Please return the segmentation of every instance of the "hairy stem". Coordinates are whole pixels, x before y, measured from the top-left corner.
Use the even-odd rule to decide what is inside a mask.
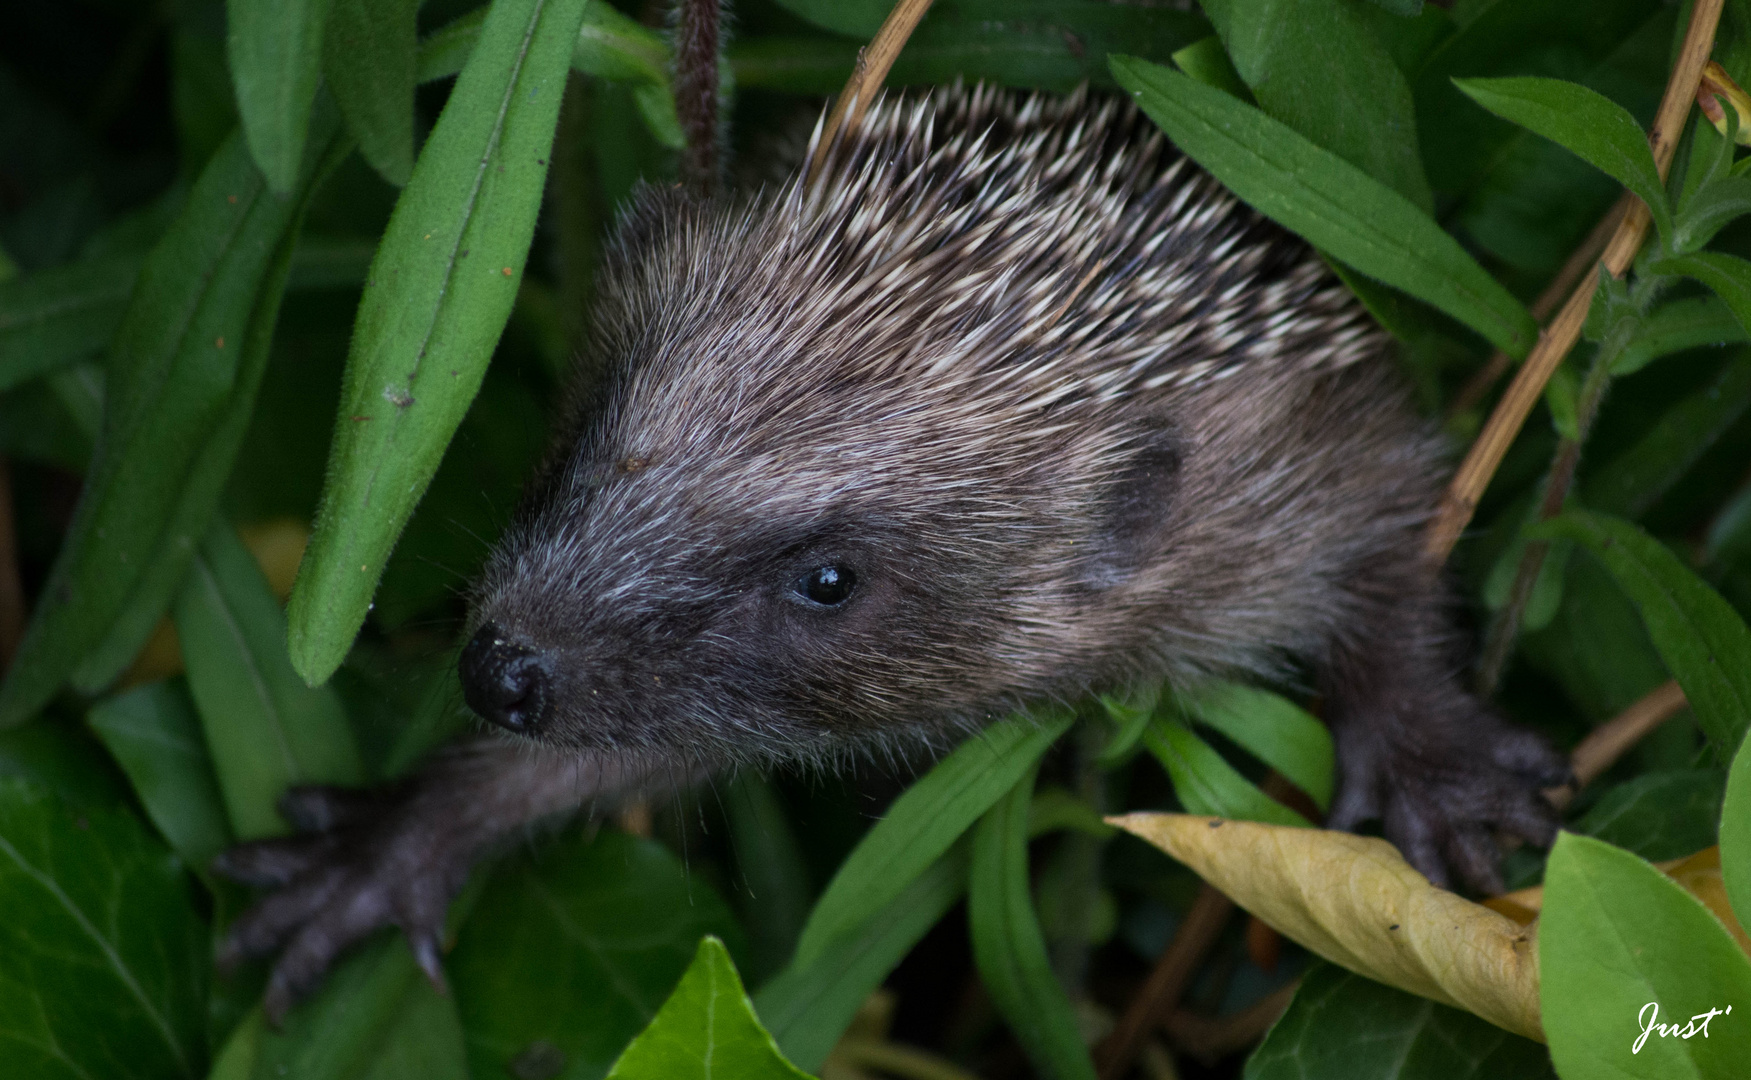
[[[674,88],[677,116],[686,139],[680,169],[683,183],[695,193],[707,197],[718,189],[720,174],[718,98],[719,90],[720,0],[680,0],[674,54]]]

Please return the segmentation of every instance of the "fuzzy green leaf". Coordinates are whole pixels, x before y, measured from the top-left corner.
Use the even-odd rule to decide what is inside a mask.
[[[700,942],[694,960],[660,1011],[609,1071],[607,1080],[711,1080],[723,1076],[739,1080],[807,1080],[807,1075],[786,1060],[770,1034],[761,1026],[727,951],[719,940],[708,936]]]
[[[126,811],[70,808],[32,784],[0,779],[0,953],[0,1060],[8,1077],[199,1078],[205,1071],[205,984],[209,967],[207,938],[193,907],[186,873],[174,857]]]
[[[1661,356],[1709,345],[1722,345],[1747,341],[1747,331],[1724,301],[1712,294],[1669,302],[1661,306],[1640,321],[1634,336],[1612,362],[1611,371],[1615,377],[1631,374]]]
[[[332,4],[322,42],[324,76],[364,158],[391,184],[404,186],[412,173],[414,158],[414,100],[419,0],[329,0]]]
[[[1706,1038],[1693,1028],[1692,1037],[1644,1031],[1650,1022],[1684,1025],[1697,1015],[1751,1001],[1751,964],[1723,926],[1699,901],[1651,865],[1602,841],[1561,833],[1548,861],[1538,940],[1542,1018],[1553,1061],[1563,1077],[1715,1078],[1733,1075],[1751,1055],[1751,1027],[1737,1017],[1713,1017]]]
[[[1432,304],[1476,330],[1512,356],[1524,357],[1536,339],[1538,328],[1527,311],[1430,218],[1401,195],[1277,121],[1229,95],[1165,68],[1130,57],[1116,56],[1110,61],[1115,76],[1174,143],[1251,206],[1355,269]]]
[[[17,723],[43,704],[69,677],[87,693],[102,689],[131,661],[160,620],[212,516],[253,412],[299,224],[308,195],[347,150],[333,136],[334,118],[325,113],[296,198],[272,196],[236,134],[214,157],[195,185],[180,217],[148,256],[112,348],[105,391],[104,434],[85,479],[81,500],[0,696],[0,726]]]
[[[1623,184],[1647,204],[1662,237],[1673,236],[1671,213],[1662,181],[1642,129],[1628,111],[1597,92],[1577,84],[1558,79],[1531,77],[1457,80],[1455,84],[1482,107],[1564,147]]]
[[[93,258],[33,274],[0,284],[0,392],[15,387],[41,374],[77,360],[107,346],[116,332],[143,258],[133,252]]]
[[[1679,254],[1694,252],[1706,246],[1723,227],[1738,218],[1751,213],[1751,177],[1722,176],[1709,181],[1682,205],[1676,219],[1672,247]]]
[[[854,931],[922,873],[1029,771],[1070,725],[1073,717],[1063,715],[1040,721],[1013,719],[995,724],[957,749],[901,795],[846,859],[821,896],[799,938],[794,964],[807,965],[821,955],[831,940]]]
[[[252,154],[273,192],[285,195],[296,186],[321,74],[322,40],[332,0],[227,0],[227,53],[242,126]]]
[[[290,649],[299,673],[312,684],[326,680],[345,655],[365,617],[383,567],[475,394],[514,303],[538,212],[564,84],[585,0],[501,0],[491,8],[472,53],[392,215],[360,301],[320,509],[290,602]]]
[[[1728,433],[1751,406],[1751,355],[1741,354],[1724,365],[1713,379],[1666,409],[1633,444],[1590,472],[1582,489],[1582,503],[1596,510],[1631,518],[1641,517],[1690,472],[1693,466]]]
[[[1719,252],[1701,252],[1659,260],[1650,266],[1652,273],[1689,276],[1707,286],[1724,302],[1747,333],[1751,333],[1751,261]]]
[[[1036,1069],[1043,1075],[1066,1080],[1093,1080],[1096,1072],[1080,1034],[1072,1005],[1053,970],[1030,894],[1027,844],[1029,811],[1036,769],[1031,769],[982,818],[974,834],[972,863],[969,874],[969,918],[973,951],[983,984]]]
[[[1682,686],[1699,723],[1724,761],[1735,751],[1751,719],[1751,631],[1733,608],[1663,545],[1629,522],[1588,511],[1572,510],[1527,532],[1532,538],[1569,538],[1591,549],[1638,608],[1652,641],[1673,676]]]

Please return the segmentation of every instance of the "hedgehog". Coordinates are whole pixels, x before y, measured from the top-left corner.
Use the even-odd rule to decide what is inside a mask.
[[[273,892],[232,927],[223,959],[280,952],[265,1000],[273,1016],[315,983],[340,950],[381,925],[399,925],[435,980],[446,905],[476,859],[534,821],[690,783],[727,769],[804,762],[832,767],[866,754],[948,744],[1019,708],[1153,679],[1182,690],[1214,677],[1301,681],[1320,694],[1340,760],[1332,827],[1374,822],[1431,881],[1498,889],[1496,833],[1548,845],[1558,820],[1539,790],[1567,779],[1564,759],[1467,692],[1449,597],[1418,541],[1440,492],[1447,448],[1412,406],[1384,335],[1314,250],[1231,196],[1123,98],[958,88],[881,99],[811,174],[735,199],[646,186],[622,220],[599,275],[584,369],[606,373],[571,393],[553,447],[473,592],[458,672],[467,704],[499,730],[452,747],[389,792],[295,789],[283,805],[301,835],[234,848],[219,868]]]

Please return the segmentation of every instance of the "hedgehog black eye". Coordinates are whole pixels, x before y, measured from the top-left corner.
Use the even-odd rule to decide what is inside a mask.
[[[838,565],[827,565],[815,569],[796,582],[796,591],[814,603],[829,607],[841,605],[850,595],[856,585],[856,575],[849,567]]]

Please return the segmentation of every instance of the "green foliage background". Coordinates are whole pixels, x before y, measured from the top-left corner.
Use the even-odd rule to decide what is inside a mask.
[[[1123,1009],[1197,891],[1194,876],[1099,821],[1118,809],[1177,808],[1299,825],[1331,798],[1331,743],[1296,687],[1225,687],[1189,700],[1146,686],[1063,713],[1006,721],[907,784],[893,775],[728,777],[696,801],[656,808],[654,837],[575,825],[481,867],[452,909],[447,995],[434,991],[392,933],[355,950],[278,1031],[257,1008],[264,969],[214,974],[211,943],[252,898],[205,871],[227,843],[284,831],[274,801],[291,782],[381,783],[463,724],[450,666],[465,585],[507,517],[580,345],[597,252],[635,184],[672,182],[678,145],[662,4],[577,0],[170,0],[152,5],[86,0],[0,11],[0,425],[30,627],[0,690],[0,1073],[23,1077],[616,1077],[854,1075],[1094,1076],[1087,1045]],[[1655,0],[1210,0],[1183,12],[1141,0],[939,0],[899,57],[890,85],[982,79],[1020,88],[1128,90],[1179,145],[1238,194],[1321,247],[1393,336],[1425,408],[1463,444],[1490,404],[1449,408],[1495,347],[1521,359],[1537,336],[1527,307],[1627,185],[1653,207],[1657,234],[1627,280],[1601,284],[1587,330],[1498,472],[1452,563],[1479,634],[1511,645],[1496,701],[1565,747],[1671,677],[1695,706],[1646,739],[1571,805],[1557,852],[1509,854],[1510,887],[1549,879],[1541,951],[1549,1048],[1313,960],[1293,947],[1267,968],[1232,928],[1191,983],[1189,1009],[1232,1016],[1300,976],[1301,990],[1261,1045],[1178,1061],[1188,1075],[1321,1078],[1719,1076],[1751,1054],[1750,1027],[1628,1052],[1641,1002],[1660,1000],[1665,1020],[1750,999],[1751,967],[1712,915],[1645,863],[1721,843],[1723,882],[1741,914],[1751,909],[1751,631],[1751,179],[1732,142],[1693,118],[1663,183],[1643,143],[1691,8]],[[758,174],[775,138],[814,116],[887,12],[886,0],[742,0],[727,44],[722,93],[734,156]],[[1731,0],[1713,54],[1732,77],[1751,83],[1751,3]],[[1537,523],[1543,479],[1565,438],[1584,449],[1568,511]],[[313,531],[296,589],[269,539]],[[1550,546],[1530,592],[1512,589],[1529,544]],[[1291,809],[1260,788],[1272,768],[1309,796]],[[890,1026],[857,1011],[884,984],[898,1003]]]

